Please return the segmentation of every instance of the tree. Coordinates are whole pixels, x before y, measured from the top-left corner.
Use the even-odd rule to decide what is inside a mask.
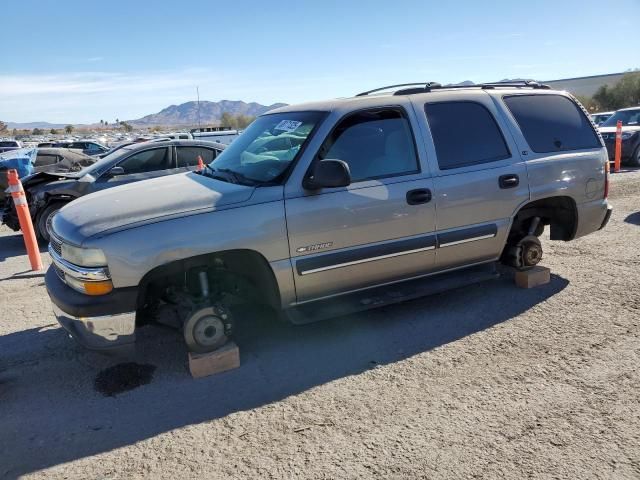
[[[38,128],[34,128],[32,131],[32,135],[36,136],[38,135],[42,135],[43,133],[43,131],[42,130]]]
[[[0,133],[6,131],[8,127],[7,123],[0,121]]]
[[[116,118],[115,122],[116,124],[120,124],[120,122],[118,118]]]
[[[256,117],[255,116],[245,115],[240,114],[236,118],[237,129],[245,129],[254,121]]]
[[[107,121],[104,122],[105,127],[109,125],[109,122]]]
[[[55,135],[59,134],[57,133],[59,132],[55,129],[53,127],[50,131],[50,134]]]
[[[222,113],[220,120],[220,126],[233,129],[237,128],[237,119],[230,113],[226,111]]]
[[[133,131],[133,126],[124,121],[121,121],[120,124],[122,127],[126,132],[130,132]]]
[[[581,102],[593,106],[595,110],[615,110],[626,107],[640,105],[640,72],[631,72],[624,75],[620,81],[612,87],[604,85],[597,90],[592,99],[581,98]]]
[[[73,132],[74,128],[74,126],[72,125],[66,125],[64,129],[67,134],[71,134]]]
[[[244,129],[255,120],[255,116],[244,115],[242,114],[234,115],[228,112],[223,112],[220,119],[220,126],[233,129]]]
[[[595,112],[599,110],[599,106],[598,104],[593,98],[579,95],[576,95],[576,97],[581,104],[590,112]]]

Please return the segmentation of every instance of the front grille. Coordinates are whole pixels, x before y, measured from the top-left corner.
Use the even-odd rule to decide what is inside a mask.
[[[50,245],[53,251],[60,256],[62,256],[62,243],[58,238],[51,234],[50,237]]]
[[[54,263],[52,263],[53,266],[56,273],[60,279],[64,282],[65,282],[65,275],[63,271]]]

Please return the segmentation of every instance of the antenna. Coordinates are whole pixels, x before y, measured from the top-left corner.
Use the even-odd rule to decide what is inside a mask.
[[[200,119],[200,105],[199,90],[199,86],[196,86],[197,96],[197,114],[198,126],[199,130],[201,126]]]

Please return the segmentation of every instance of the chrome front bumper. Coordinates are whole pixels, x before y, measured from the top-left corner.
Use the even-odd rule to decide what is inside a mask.
[[[57,305],[53,304],[53,310],[56,317],[61,326],[78,342],[85,347],[91,349],[106,349],[121,346],[135,342],[135,320],[136,316],[135,312],[131,312],[109,315],[90,317],[76,317],[62,311]]]

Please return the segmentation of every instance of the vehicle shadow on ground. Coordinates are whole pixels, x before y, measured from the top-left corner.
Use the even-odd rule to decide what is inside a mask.
[[[640,211],[630,214],[623,220],[627,223],[629,223],[635,225],[640,225]]]
[[[165,328],[152,326],[141,329],[134,361],[157,366],[152,382],[114,397],[106,397],[94,390],[94,379],[102,369],[131,359],[115,358],[89,352],[77,346],[57,326],[23,331],[0,337],[0,448],[3,460],[0,465],[0,476],[14,477],[129,445],[181,427],[214,420],[238,411],[257,408],[346,376],[357,375],[377,366],[394,363],[510,320],[564,289],[569,284],[566,279],[553,274],[551,283],[531,290],[517,289],[508,277],[364,313],[303,326],[285,324],[266,317],[239,321],[236,339],[241,351],[241,368],[198,380],[191,379],[186,368],[187,355],[179,333]],[[209,443],[224,442],[226,438],[211,438]]]
[[[17,232],[13,235],[6,235],[0,236],[0,263],[12,257],[22,256],[26,254],[26,250],[22,234]],[[40,245],[39,249],[41,253],[47,252],[47,246]]]

